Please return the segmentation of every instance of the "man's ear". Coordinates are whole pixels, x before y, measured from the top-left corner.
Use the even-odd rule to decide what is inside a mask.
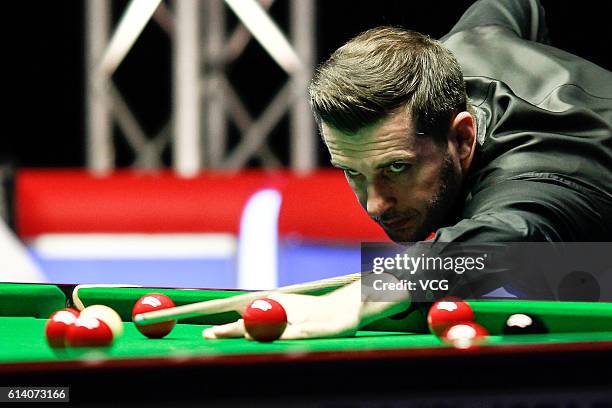
[[[454,140],[450,141],[456,146],[456,150],[461,167],[465,171],[469,168],[475,151],[476,143],[476,132],[475,119],[468,111],[464,111],[457,114],[452,121],[451,126],[451,136]]]

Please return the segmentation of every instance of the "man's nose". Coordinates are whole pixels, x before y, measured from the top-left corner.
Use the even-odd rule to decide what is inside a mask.
[[[383,213],[391,208],[395,205],[395,200],[387,189],[377,183],[373,183],[368,186],[367,193],[367,210],[368,214],[372,217],[380,217]]]

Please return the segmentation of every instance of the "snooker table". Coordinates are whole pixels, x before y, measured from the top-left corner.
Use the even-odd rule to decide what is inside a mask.
[[[150,406],[300,406],[333,407],[456,406],[534,406],[534,401],[548,406],[567,406],[573,402],[588,403],[580,406],[610,406],[612,400],[612,303],[499,300],[469,300],[478,321],[492,333],[484,345],[468,350],[455,349],[444,344],[427,330],[423,316],[418,311],[380,320],[350,338],[322,339],[260,343],[239,339],[203,340],[200,333],[208,325],[232,321],[239,317],[234,311],[180,321],[171,333],[163,339],[148,339],[141,335],[130,321],[131,306],[140,296],[152,292],[166,293],[178,305],[236,295],[244,292],[229,290],[195,290],[131,287],[76,287],[72,285],[0,284],[0,386],[70,386],[70,401],[83,406],[128,405],[139,404]],[[54,350],[47,345],[44,335],[45,320],[57,309],[75,305],[106,304],[118,311],[124,321],[124,334],[109,347],[101,349]],[[550,328],[549,334],[507,336],[500,335],[505,316],[517,312],[536,313]]]

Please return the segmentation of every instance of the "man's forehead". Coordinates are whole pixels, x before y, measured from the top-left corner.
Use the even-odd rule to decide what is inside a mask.
[[[341,155],[345,154],[350,155],[364,155],[368,156],[380,154],[386,152],[391,149],[410,150],[415,150],[415,139],[411,124],[405,114],[400,117],[395,116],[371,126],[363,128],[356,132],[352,133],[344,132],[324,123],[322,125],[322,132],[324,140],[331,154]]]
[[[404,137],[375,142],[350,144],[346,143],[335,143],[330,141],[327,146],[331,157],[331,161],[332,165],[342,168],[358,169],[362,170],[366,168],[384,168],[396,162],[413,162],[417,161],[419,153],[414,149],[410,148]]]
[[[391,137],[398,137],[412,139],[408,137],[414,134],[413,126],[408,114],[405,110],[401,110],[390,115],[386,118],[368,126],[362,128],[355,132],[346,132],[338,129],[325,122],[321,124],[322,133],[326,143],[331,141],[332,142],[370,143],[379,140],[385,140]]]

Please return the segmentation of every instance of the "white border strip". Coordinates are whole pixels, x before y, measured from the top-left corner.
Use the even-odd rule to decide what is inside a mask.
[[[44,273],[33,260],[27,250],[11,230],[6,225],[0,217],[0,282],[45,282],[46,278]]]
[[[280,192],[268,189],[255,193],[246,204],[242,214],[239,240],[238,257],[237,287],[243,289],[272,289],[278,287],[277,261],[278,257],[278,218],[282,200]]]
[[[231,234],[109,234],[93,233],[91,234],[43,234],[31,241],[29,246],[41,257],[47,259],[165,259],[188,258],[226,258],[235,256],[237,248],[237,238]]]

